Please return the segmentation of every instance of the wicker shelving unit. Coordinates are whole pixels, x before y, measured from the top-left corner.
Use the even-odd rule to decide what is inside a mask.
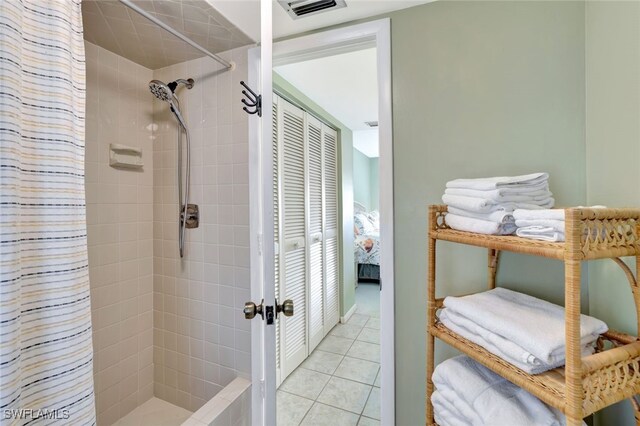
[[[499,236],[476,234],[449,229],[444,222],[447,206],[431,205],[429,210],[428,254],[427,359],[427,396],[426,401],[427,425],[435,424],[430,400],[434,387],[431,379],[434,369],[434,349],[435,337],[442,340],[565,414],[568,426],[581,426],[583,418],[605,407],[627,398],[631,400],[635,411],[636,425],[640,426],[640,406],[633,396],[640,394],[640,341],[638,337],[611,330],[600,337],[596,354],[582,358],[580,348],[580,309],[581,261],[610,258],[618,264],[630,283],[635,304],[639,330],[640,321],[640,209],[600,209],[574,208],[565,210],[565,243],[551,243],[511,236]],[[562,260],[565,266],[565,304],[566,366],[532,376],[448,329],[437,320],[437,311],[443,308],[443,298],[436,298],[436,244],[439,240],[486,248],[488,252],[488,288],[495,288],[498,262],[500,251],[508,251]],[[619,257],[636,256],[636,275]]]

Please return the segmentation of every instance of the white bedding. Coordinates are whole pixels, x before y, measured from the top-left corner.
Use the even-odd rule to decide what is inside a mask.
[[[375,210],[371,212],[357,211],[354,217],[355,232],[354,247],[355,261],[359,264],[363,264],[380,265],[380,244],[379,221],[379,213]]]
[[[379,232],[374,232],[364,235],[356,235],[354,243],[355,253],[355,261],[360,264],[367,264],[380,265],[380,236]]]

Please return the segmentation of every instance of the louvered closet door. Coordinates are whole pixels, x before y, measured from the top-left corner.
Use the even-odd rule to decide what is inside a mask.
[[[280,296],[281,280],[281,271],[280,236],[282,232],[281,227],[282,220],[280,216],[281,210],[280,206],[281,198],[280,178],[281,174],[280,170],[281,162],[280,155],[281,151],[278,136],[278,109],[280,101],[279,97],[274,94],[273,97],[272,121],[273,143],[273,179],[272,183],[273,187],[274,235],[274,276],[275,296],[280,304],[282,301]],[[280,348],[281,344],[281,326],[280,324],[282,316],[280,316],[275,320],[276,334],[276,386],[279,386],[282,381],[281,366],[281,352]]]
[[[338,203],[337,132],[329,127],[323,124],[322,128],[323,150],[323,179],[324,201],[324,325],[325,335],[339,321],[339,282],[338,278],[339,264],[338,237]]]
[[[307,316],[306,256],[305,179],[304,111],[282,100],[279,104],[279,136],[282,162],[281,166],[283,211],[282,216],[282,239],[284,267],[284,278],[281,284],[281,294],[283,299],[293,299],[295,311],[292,317],[283,317],[281,332],[282,344],[280,349],[283,353],[281,357],[282,378],[283,379],[305,359],[308,353],[307,341],[308,337],[306,320]]]
[[[323,226],[322,165],[322,122],[307,114],[306,132],[308,189],[307,193],[308,209],[308,233],[309,249],[308,253],[309,279],[308,307],[309,311],[309,348],[310,352],[318,345],[324,336],[324,309]]]

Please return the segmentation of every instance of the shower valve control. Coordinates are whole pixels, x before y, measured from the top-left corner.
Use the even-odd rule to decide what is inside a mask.
[[[187,208],[183,210],[181,214],[180,221],[182,222],[184,219],[185,210],[186,210],[186,216],[185,227],[188,229],[199,228],[199,208],[197,204],[187,204]]]

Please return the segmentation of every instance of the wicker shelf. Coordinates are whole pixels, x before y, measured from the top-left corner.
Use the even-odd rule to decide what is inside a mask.
[[[556,243],[532,240],[514,236],[504,236],[475,234],[468,232],[460,231],[448,229],[438,229],[433,231],[432,237],[438,240],[446,241],[468,245],[518,253],[535,255],[555,259],[564,259],[564,243]]]
[[[510,236],[483,235],[453,230],[447,227],[444,220],[447,210],[446,206],[429,206],[428,304],[427,375],[427,424],[434,424],[433,409],[430,400],[434,387],[431,378],[434,368],[435,337],[442,340],[567,415],[567,425],[574,426],[581,425],[583,418],[607,406],[640,393],[640,338],[609,330],[599,340],[597,353],[581,359],[580,342],[580,265],[583,260],[611,258],[621,267],[632,288],[640,329],[640,288],[636,277],[640,276],[640,209],[565,209],[566,243],[550,243]],[[438,240],[488,248],[488,289],[495,288],[499,251],[508,251],[562,260],[565,264],[566,346],[567,366],[536,375],[529,374],[448,329],[437,320],[437,311],[443,308],[443,299],[435,297],[435,270],[436,244]],[[620,256],[635,256],[637,268],[635,275],[625,263],[620,260]],[[632,400],[636,418],[636,425],[640,426],[640,405]]]

